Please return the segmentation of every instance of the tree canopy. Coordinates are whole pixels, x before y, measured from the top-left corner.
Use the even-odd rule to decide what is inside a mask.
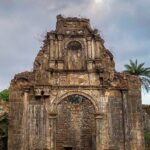
[[[1,113],[0,120],[0,149],[4,149],[7,150],[7,146],[8,132],[8,112],[4,112],[6,113]],[[7,102],[9,99],[9,94],[8,89],[4,89],[6,90],[2,90],[0,93],[0,99]]]
[[[5,100],[3,101],[8,101],[9,99],[9,93],[8,89],[6,89],[0,92],[0,99]]]
[[[150,91],[150,67],[145,67],[145,65],[144,67],[145,63],[138,63],[137,59],[134,61],[130,60],[129,63],[130,64],[125,64],[125,66],[124,64],[125,68],[124,72],[129,74],[138,76],[141,82],[142,87],[148,92]]]

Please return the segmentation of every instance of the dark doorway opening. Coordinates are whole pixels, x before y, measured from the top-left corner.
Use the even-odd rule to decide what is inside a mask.
[[[64,147],[64,150],[72,150],[72,147]]]

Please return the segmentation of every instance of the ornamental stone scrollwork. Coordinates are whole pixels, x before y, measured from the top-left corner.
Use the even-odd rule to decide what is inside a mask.
[[[34,91],[36,97],[49,96],[50,96],[50,89],[48,88],[35,88]]]

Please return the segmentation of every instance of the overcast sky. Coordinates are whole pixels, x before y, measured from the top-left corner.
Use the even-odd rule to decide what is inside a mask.
[[[34,59],[42,45],[42,41],[44,36],[47,31],[54,30],[56,21],[56,15],[61,14],[67,17],[70,16],[83,17],[90,18],[92,27],[98,29],[102,37],[105,41],[105,46],[113,53],[116,64],[116,69],[121,72],[124,68],[124,64],[128,63],[129,59],[138,59],[139,62],[145,62],[145,66],[148,67],[150,66],[150,10],[150,0],[0,0],[0,90],[8,88],[11,80],[15,74],[27,70],[31,70]],[[150,103],[150,94],[142,94],[143,103]]]

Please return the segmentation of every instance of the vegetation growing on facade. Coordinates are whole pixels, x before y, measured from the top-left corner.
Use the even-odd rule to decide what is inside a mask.
[[[144,136],[145,138],[145,144],[146,148],[150,148],[150,130],[149,132],[145,132]]]

